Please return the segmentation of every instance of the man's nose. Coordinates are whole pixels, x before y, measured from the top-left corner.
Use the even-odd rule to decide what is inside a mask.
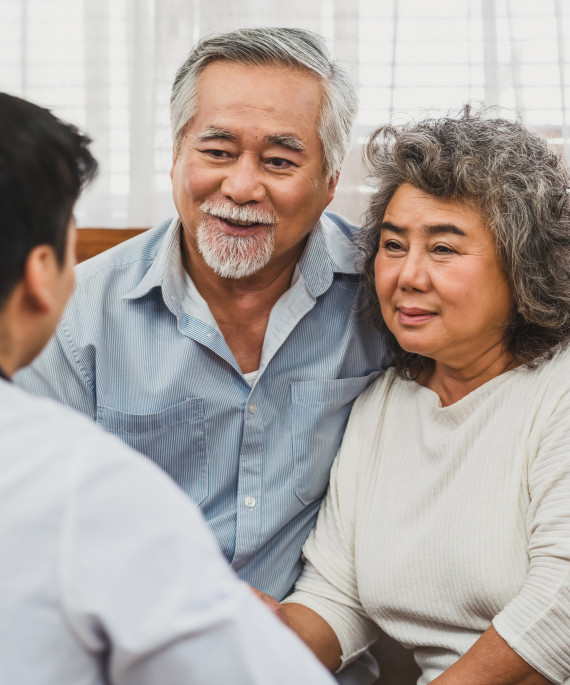
[[[402,259],[398,282],[399,287],[404,290],[410,290],[425,291],[429,285],[429,280],[428,267],[426,255],[421,250],[409,250],[405,257]]]
[[[257,161],[247,156],[242,156],[233,164],[226,169],[224,179],[221,186],[221,193],[232,200],[237,204],[244,204],[250,202],[260,202],[264,200],[266,196],[266,190],[261,177],[261,173]]]

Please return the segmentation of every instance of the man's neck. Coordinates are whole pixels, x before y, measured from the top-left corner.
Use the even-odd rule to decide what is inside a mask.
[[[5,313],[0,313],[0,377],[6,380],[10,380],[10,378],[17,369],[14,358],[13,351],[12,337],[10,329],[6,321],[6,317]]]
[[[207,303],[227,343],[244,374],[258,369],[266,330],[272,308],[279,298],[289,289],[296,265],[304,247],[304,242],[297,250],[278,263],[271,263],[259,272],[249,277],[241,279],[222,278],[213,271],[196,251],[189,252],[188,248],[183,248],[183,263],[199,293]]]

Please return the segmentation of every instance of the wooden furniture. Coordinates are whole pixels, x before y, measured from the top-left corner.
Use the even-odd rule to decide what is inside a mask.
[[[96,255],[124,241],[141,233],[148,229],[142,228],[116,229],[109,228],[79,228],[77,232],[76,254],[78,263]]]

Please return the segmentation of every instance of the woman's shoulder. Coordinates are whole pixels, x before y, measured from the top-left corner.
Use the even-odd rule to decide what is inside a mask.
[[[508,393],[510,400],[503,410],[514,416],[524,416],[526,421],[531,423],[533,433],[539,436],[552,421],[561,416],[567,421],[566,417],[570,416],[570,347],[565,347],[556,351],[551,357],[542,360],[531,366],[521,366],[509,372],[503,389],[504,393]]]
[[[541,361],[529,367],[521,367],[519,377],[525,384],[530,384],[540,386],[546,385],[553,390],[557,389],[563,393],[570,391],[570,345],[557,350],[548,358]]]
[[[353,407],[353,413],[358,413],[371,410],[376,411],[385,401],[388,396],[402,393],[406,394],[413,393],[417,385],[415,382],[406,380],[401,378],[393,367],[390,367],[369,386],[356,400]]]
[[[378,432],[369,430],[371,426],[378,427],[382,424],[388,401],[393,409],[399,402],[408,403],[411,395],[418,386],[415,382],[402,379],[393,368],[389,368],[368,387],[356,400],[353,406],[345,434],[345,441],[359,441],[371,439],[371,435]]]
[[[570,343],[554,352],[552,358],[546,361],[545,364],[554,368],[566,368],[570,366]]]

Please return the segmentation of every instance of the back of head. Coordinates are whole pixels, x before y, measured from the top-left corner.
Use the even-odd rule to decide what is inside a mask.
[[[366,254],[365,269],[370,286],[369,311],[379,310],[372,292],[374,261],[385,211],[396,189],[405,182],[434,197],[467,203],[480,213],[495,239],[497,254],[511,285],[516,308],[505,328],[505,343],[519,363],[530,363],[551,353],[558,345],[570,342],[570,197],[567,192],[570,180],[567,166],[541,136],[530,131],[521,122],[497,117],[493,108],[474,111],[468,104],[458,116],[450,116],[410,123],[399,127],[382,126],[372,134],[365,152],[372,183],[377,188],[370,202],[362,245]]]
[[[296,28],[253,28],[238,30],[205,38],[198,42],[178,70],[173,85],[171,97],[171,123],[175,154],[178,150],[186,125],[196,110],[196,86],[199,75],[211,63],[220,60],[259,67],[277,65],[310,72],[321,82],[323,90],[323,103],[317,129],[324,149],[324,172],[331,175],[339,170],[350,143],[351,130],[357,110],[357,94],[350,76],[340,65],[331,59],[324,38],[313,32]],[[252,102],[256,98],[252,92]]]
[[[82,188],[96,173],[97,164],[88,149],[89,139],[72,126],[61,121],[48,110],[11,95],[0,92],[0,305],[6,300],[22,276],[27,256],[36,245],[46,244],[52,246],[60,263],[64,262],[67,228],[75,202]]]

